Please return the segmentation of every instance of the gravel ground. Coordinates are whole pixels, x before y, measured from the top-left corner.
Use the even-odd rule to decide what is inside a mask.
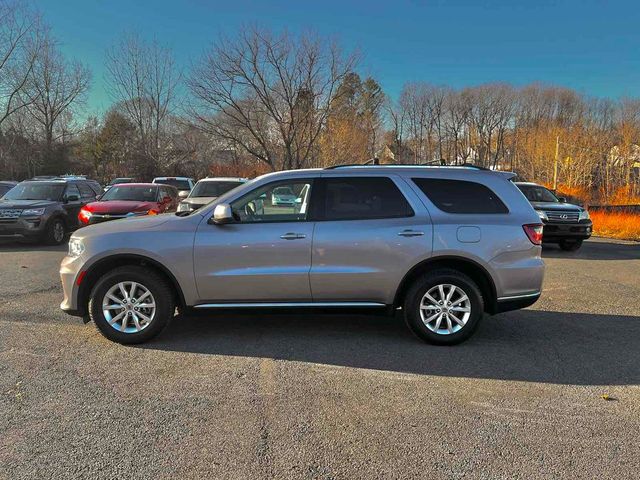
[[[454,348],[428,346],[413,338],[399,318],[314,315],[215,315],[210,318],[177,318],[160,339],[141,347],[125,347],[106,341],[94,328],[58,311],[61,294],[57,271],[65,249],[15,244],[0,244],[0,479],[228,478],[235,479],[515,478],[637,478],[640,463],[640,244],[592,239],[577,253],[565,253],[553,248],[544,250],[548,268],[543,298],[530,309],[487,318],[471,341]]]

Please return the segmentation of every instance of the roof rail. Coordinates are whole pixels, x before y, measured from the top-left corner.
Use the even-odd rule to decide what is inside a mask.
[[[364,163],[339,164],[326,167],[323,170],[331,170],[340,168],[351,167],[374,166],[387,167],[402,166],[421,167],[425,166],[434,167],[463,167],[486,171],[492,171],[491,169],[473,164],[467,163],[448,165],[443,165],[439,163],[431,162],[419,163],[392,163],[388,164],[370,163],[372,161],[368,161]]]

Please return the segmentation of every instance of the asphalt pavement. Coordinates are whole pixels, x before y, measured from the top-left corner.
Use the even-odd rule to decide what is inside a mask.
[[[215,479],[544,478],[637,478],[640,465],[640,244],[595,238],[574,254],[546,247],[547,274],[542,299],[529,309],[486,318],[472,340],[453,348],[425,345],[408,332],[400,318],[357,315],[218,315],[190,318],[177,317],[161,337],[143,346],[127,347],[108,342],[93,327],[60,312],[61,291],[57,268],[66,248],[0,243],[0,479],[170,479]]]

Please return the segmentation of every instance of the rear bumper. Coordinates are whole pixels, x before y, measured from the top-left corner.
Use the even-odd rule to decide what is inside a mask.
[[[581,240],[588,239],[592,233],[592,220],[583,220],[577,223],[556,223],[544,222],[543,237],[543,242],[548,242],[552,243],[567,239]]]
[[[497,299],[495,313],[502,313],[504,312],[522,309],[532,305],[540,298],[542,292],[533,292],[533,293],[508,297],[502,297]]]

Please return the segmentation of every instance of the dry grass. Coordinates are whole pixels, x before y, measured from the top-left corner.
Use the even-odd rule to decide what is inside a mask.
[[[622,239],[640,241],[640,214],[627,212],[615,212],[594,211],[590,212],[593,223],[594,235]]]

